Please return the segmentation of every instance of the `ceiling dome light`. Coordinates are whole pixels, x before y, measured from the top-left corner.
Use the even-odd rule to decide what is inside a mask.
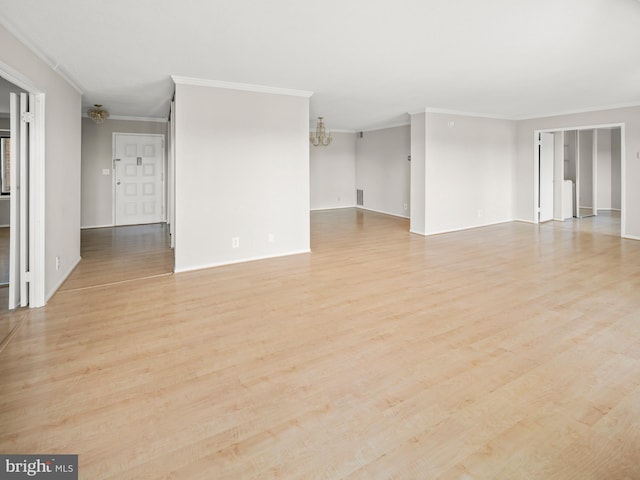
[[[89,118],[98,124],[103,123],[105,119],[109,118],[109,113],[107,110],[103,109],[101,104],[95,104],[94,106],[88,109],[87,114]]]

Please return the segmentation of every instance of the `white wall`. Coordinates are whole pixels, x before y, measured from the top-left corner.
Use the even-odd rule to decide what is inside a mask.
[[[512,121],[427,112],[425,121],[426,233],[431,234],[509,221],[513,219],[513,163],[516,134],[515,125]]]
[[[599,210],[611,210],[611,188],[612,184],[611,167],[611,129],[596,129],[597,141],[597,206]]]
[[[176,225],[175,252],[176,272],[254,259],[310,251],[309,189],[309,97],[252,92],[186,84],[177,82],[175,98],[175,156]],[[232,248],[233,237],[239,238],[239,248]]]
[[[333,139],[331,144],[325,147],[315,147],[310,144],[310,210],[348,207],[352,207],[356,205],[355,182],[355,133],[340,133],[332,132]]]
[[[410,181],[411,169],[408,157],[411,151],[410,132],[410,125],[396,127],[364,132],[362,138],[356,135],[356,189],[363,189],[363,208],[402,217],[410,217]]]
[[[516,218],[532,222],[534,221],[534,205],[537,193],[534,189],[535,168],[533,143],[534,131],[545,129],[555,130],[583,126],[599,126],[620,123],[625,123],[625,170],[624,201],[625,209],[622,228],[624,236],[640,239],[640,190],[637,186],[637,180],[640,176],[640,111],[640,107],[623,108],[518,121],[516,173],[517,177]]]
[[[81,94],[55,72],[31,51],[8,32],[0,25],[0,62],[17,72],[38,88],[39,92],[45,92],[45,179],[45,211],[44,218],[45,252],[44,295],[47,300],[64,280],[80,259],[80,169],[81,147]],[[61,258],[61,268],[56,270],[56,256]]]
[[[621,209],[621,128],[612,129],[611,138],[611,163],[612,167],[611,172],[611,208],[617,210]]]
[[[425,113],[411,114],[410,138],[411,146],[411,158],[410,173],[411,177],[410,194],[410,232],[424,235],[426,234],[425,225],[425,117]]]
[[[166,138],[167,128],[167,122],[154,122],[107,119],[103,124],[97,124],[87,118],[82,118],[82,161],[81,184],[81,226],[84,228],[113,226],[113,182],[112,178],[113,162],[113,133],[137,133],[164,134]],[[110,171],[110,175],[102,175],[105,169]]]

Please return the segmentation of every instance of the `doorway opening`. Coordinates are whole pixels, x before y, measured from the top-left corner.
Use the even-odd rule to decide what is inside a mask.
[[[535,194],[535,222],[577,220],[606,214],[613,222],[599,222],[613,227],[620,236],[625,236],[624,212],[624,124],[601,125],[542,130],[534,132],[535,158],[534,166]]]

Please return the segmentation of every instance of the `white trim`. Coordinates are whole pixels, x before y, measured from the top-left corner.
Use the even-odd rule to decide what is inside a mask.
[[[312,96],[314,92],[259,85],[229,82],[171,75],[171,77],[175,84],[199,86],[243,91],[282,95],[295,96],[308,98]]]
[[[294,255],[305,254],[311,253],[311,249],[304,249],[306,250],[301,250],[272,255],[259,256],[233,260],[224,262],[219,262],[190,267],[179,269],[175,269],[174,273],[184,273],[196,271],[228,265],[270,259]]]
[[[609,124],[599,124],[591,125],[576,127],[564,127],[552,128],[536,130],[537,132],[544,133],[564,132],[571,131],[580,131],[600,129],[604,129],[621,128],[625,123],[611,123]]]
[[[112,224],[106,224],[104,225],[97,225],[81,226],[81,230],[97,229],[102,228],[112,228],[116,226]]]
[[[620,127],[621,129],[620,139],[621,147],[620,151],[621,159],[621,223],[621,237],[628,238],[626,232],[626,165],[627,161],[626,154],[626,126],[623,122]]]
[[[382,130],[407,126],[411,125],[410,120],[409,122],[403,121],[405,122],[394,123],[383,126],[367,129],[359,130],[356,132],[362,132],[364,133],[377,131]]]
[[[414,110],[406,112],[411,116],[415,115],[422,114],[426,113],[426,108],[421,108],[423,109]]]
[[[435,232],[426,232],[425,236],[437,235],[451,233],[486,227],[509,223],[513,222],[513,220],[505,220],[503,221],[499,221],[483,224],[470,226],[451,229],[434,231]]]
[[[534,224],[536,223],[530,220],[521,219],[517,218],[518,219],[514,219],[513,222],[518,222],[530,224]]]
[[[311,208],[310,211],[318,211],[337,210],[342,209],[357,208],[357,206],[356,205],[353,205],[349,206],[343,206],[325,207],[315,208]]]
[[[622,238],[627,239],[640,241],[640,237],[631,235],[622,235]]]
[[[133,121],[147,122],[164,123],[168,122],[168,118],[152,117],[146,117],[128,116],[114,115],[110,115],[106,121],[112,120]],[[82,116],[84,118],[89,118],[85,112]]]
[[[493,119],[504,120],[516,120],[516,118],[505,115],[473,112],[460,111],[452,109],[437,108],[425,107],[425,113],[431,113],[452,115],[472,117],[476,117]]]
[[[46,298],[47,303],[51,298],[68,278],[71,273],[75,269],[82,259],[81,257],[78,257],[76,261],[70,265],[70,266],[61,277],[60,279],[54,287],[48,294]]]
[[[29,107],[35,109],[34,124],[29,133],[33,138],[34,151],[30,156],[30,202],[29,209],[30,263],[32,294],[28,304],[32,308],[43,307],[47,301],[45,292],[46,264],[45,217],[45,206],[46,202],[45,193],[46,186],[45,161],[45,129],[46,125],[45,110],[45,93],[34,93],[35,105]]]
[[[621,209],[615,208],[598,208],[598,211],[610,211],[621,212]]]
[[[29,49],[50,68],[69,84],[80,95],[84,94],[83,90],[71,76],[62,68],[58,62],[48,56],[41,50],[19,29],[5,17],[0,16],[0,24],[21,43]],[[0,71],[3,71],[3,77],[7,80],[26,90],[30,90],[17,83],[10,75],[4,73],[8,73],[5,65],[0,62]]]
[[[40,91],[31,81],[7,64],[1,61],[0,62],[0,76],[9,82],[13,84],[19,88],[27,92],[32,91]],[[0,19],[0,25],[2,22]]]
[[[424,231],[418,232],[420,231],[411,230],[410,228],[409,233],[418,235],[422,236],[426,236],[427,235]]]
[[[354,134],[359,133],[359,131],[351,130],[335,129],[331,129],[326,131],[327,134],[332,133],[337,133]],[[310,133],[314,133],[317,131],[315,130],[310,127],[309,132]]]
[[[583,109],[578,109],[544,114],[520,115],[512,116],[508,118],[516,121],[537,119],[579,114],[627,108],[631,108],[640,106],[640,102],[632,102],[630,103],[625,103],[596,107],[591,107]],[[560,131],[559,129],[554,131]]]
[[[399,215],[397,214],[385,211],[368,208],[361,206],[356,206],[357,209],[378,213],[386,215],[394,216],[394,217],[406,219],[410,219],[410,217],[408,216]]]

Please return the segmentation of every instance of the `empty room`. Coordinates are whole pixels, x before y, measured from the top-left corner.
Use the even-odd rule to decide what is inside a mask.
[[[640,479],[640,62],[640,0],[446,1],[191,1],[0,0],[0,465],[0,478],[131,479]]]

